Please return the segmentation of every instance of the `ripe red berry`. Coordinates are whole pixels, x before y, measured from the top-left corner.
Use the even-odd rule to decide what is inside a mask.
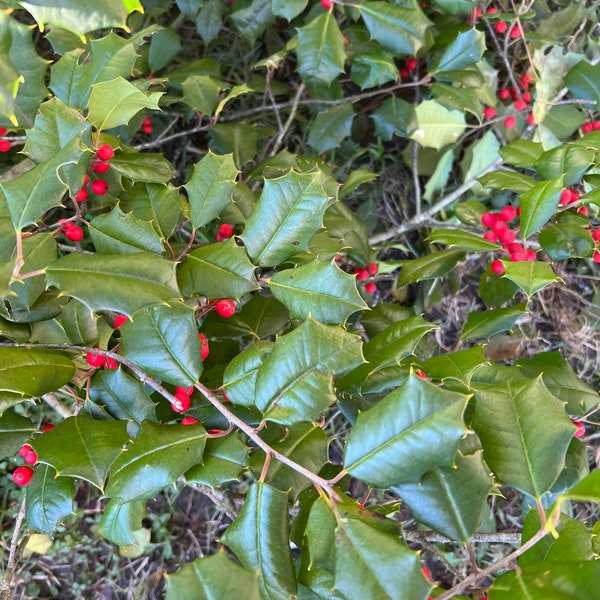
[[[536,255],[535,251],[531,249],[527,249],[525,252],[525,260],[528,261],[532,262],[536,260]]]
[[[525,250],[521,249],[510,254],[510,258],[511,262],[522,262],[526,260],[526,254]]]
[[[321,0],[321,4],[322,6],[325,10],[329,10],[332,6],[332,0]]]
[[[508,244],[513,243],[516,237],[516,232],[512,230],[508,229],[506,231],[502,232],[499,236],[500,241],[504,244]]]
[[[582,132],[584,133],[588,133],[592,132],[594,128],[592,123],[591,122],[587,122],[582,125]]]
[[[78,202],[83,202],[87,199],[88,195],[88,190],[84,187],[82,187],[76,195],[75,193],[74,200]]]
[[[514,220],[516,216],[516,209],[512,206],[508,205],[504,207],[503,207],[500,214],[502,219],[507,222],[510,222]]]
[[[490,227],[495,223],[496,219],[494,214],[490,212],[485,212],[481,217],[481,223],[486,227]]]
[[[487,119],[491,119],[495,117],[497,112],[495,108],[493,107],[489,106],[485,108],[483,113],[485,118]]]
[[[600,130],[600,121],[598,120],[596,120],[592,122],[592,128],[595,132],[595,130]]]
[[[522,99],[527,103],[531,102],[531,93],[527,91],[522,94]]]
[[[184,425],[190,425],[198,423],[198,420],[190,416],[186,416],[182,419],[181,424]]]
[[[376,291],[376,284],[372,282],[367,282],[369,283],[366,283],[364,288],[366,293],[370,294],[374,294]]]
[[[573,425],[577,426],[574,435],[575,438],[580,438],[584,436],[586,432],[585,429],[585,424],[580,421],[573,421]]]
[[[580,206],[577,210],[577,212],[585,216],[588,216],[589,214],[588,208],[585,206]]]
[[[0,127],[0,136],[2,136],[6,135],[7,131],[8,131],[7,128],[3,127]]]
[[[418,59],[413,57],[408,59],[406,63],[406,67],[409,71],[413,71],[417,68],[418,64]]]
[[[228,318],[232,317],[236,311],[236,305],[232,300],[228,299],[222,299],[217,302],[215,307],[217,312],[221,317]]]
[[[19,455],[23,457],[25,457],[29,451],[30,452],[34,450],[33,449],[29,444],[24,444],[20,449],[18,452]]]
[[[104,365],[106,361],[106,357],[104,355],[89,351],[86,356],[86,361],[88,365],[95,368],[100,367]]]
[[[186,395],[191,396],[193,392],[194,388],[193,386],[188,387],[176,386],[175,387],[175,393],[185,394]]]
[[[498,236],[492,231],[487,231],[483,234],[483,238],[491,242],[496,242],[498,238]]]
[[[505,101],[509,99],[511,95],[510,90],[504,88],[499,90],[498,95],[501,100]]]
[[[115,329],[119,329],[124,323],[128,321],[128,317],[123,314],[119,314],[115,316],[113,324]]]
[[[118,364],[114,359],[110,357],[106,357],[105,367],[109,369],[114,369],[112,370],[118,369]]]
[[[531,82],[531,79],[529,75],[525,73],[526,74],[521,75],[520,80],[521,83],[524,88],[528,88]]]
[[[143,133],[149,135],[153,133],[153,129],[152,120],[149,116],[144,121],[142,125],[141,129]]]
[[[363,280],[368,278],[369,277],[369,273],[367,269],[363,268],[357,268],[355,271],[357,281],[358,280]]]
[[[92,181],[91,186],[92,191],[97,195],[105,195],[108,190],[109,186],[106,181],[101,179],[96,180]]]
[[[597,244],[600,240],[600,229],[596,229],[591,233],[592,237]]]
[[[0,152],[4,153],[9,151],[11,147],[11,142],[8,140],[0,140]]]
[[[531,126],[535,126],[536,124],[535,119],[533,113],[529,113],[526,118],[527,123]]]
[[[571,203],[573,201],[572,198],[572,194],[571,190],[567,189],[563,189],[561,193],[559,201],[559,204],[563,205],[567,205]]]
[[[507,129],[511,129],[515,127],[517,122],[515,117],[513,116],[508,116],[504,121],[504,125]]]
[[[79,227],[74,225],[69,226],[71,227],[65,227],[64,234],[67,239],[73,242],[77,242],[81,240],[84,236],[83,230]]]
[[[97,162],[92,165],[91,170],[96,173],[101,174],[105,173],[106,172],[110,169],[110,164],[107,162]]]
[[[510,33],[510,37],[514,39],[518,38],[521,36],[522,32],[520,25],[516,25],[511,28]]]
[[[423,370],[418,369],[414,371],[414,374],[418,377],[423,379],[427,379],[427,375],[426,374]]]
[[[105,144],[97,148],[96,154],[97,158],[101,161],[107,161],[113,158],[114,154],[114,150],[109,144]]]
[[[375,263],[371,263],[366,266],[369,275],[372,276],[376,275],[378,271],[378,265]]]
[[[14,471],[12,476],[14,483],[20,486],[27,486],[29,483],[35,471],[29,466],[20,466]]]
[[[221,240],[231,238],[233,234],[233,226],[228,223],[224,223],[220,225],[218,229],[217,236],[221,238]]]
[[[597,263],[600,263],[600,251],[596,250],[595,250],[592,259],[593,257],[593,261]]]
[[[210,351],[209,348],[209,344],[207,339],[203,334],[199,333],[199,337],[201,344],[201,360],[204,361],[208,356]],[[235,311],[235,306],[234,308],[234,313]],[[222,315],[220,316],[224,316],[226,315]]]
[[[524,109],[527,107],[527,103],[522,99],[518,99],[514,104],[514,108],[518,111],[526,110]]]
[[[171,404],[172,408],[175,412],[182,413],[188,410],[191,404],[190,396],[180,393],[176,393],[174,396],[177,401]]]
[[[506,32],[508,27],[506,22],[502,21],[497,21],[494,27],[497,33],[502,34]]]
[[[506,249],[509,254],[511,254],[518,251],[524,251],[524,249],[522,245],[518,243],[512,243],[508,244]]]
[[[52,424],[47,424],[43,426],[42,426],[41,430],[42,432],[46,432],[54,428],[56,426]]]
[[[496,220],[493,224],[491,228],[494,233],[498,236],[501,236],[506,230],[507,232],[508,227],[505,221],[501,220]]]
[[[30,465],[34,465],[36,464],[38,460],[38,456],[35,450],[31,449],[30,451],[25,454],[24,458],[26,463]]]
[[[504,265],[503,264],[501,260],[497,259],[492,262],[490,267],[492,272],[497,275],[503,275],[505,271]]]

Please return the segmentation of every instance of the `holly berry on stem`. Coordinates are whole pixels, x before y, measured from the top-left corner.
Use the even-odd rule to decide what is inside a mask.
[[[484,110],[483,114],[486,119],[491,119],[495,117],[497,112],[495,108],[491,106],[487,106]]]
[[[69,241],[76,242],[80,241],[84,236],[83,230],[79,227],[71,224],[69,227],[65,226],[64,233],[65,236]]]
[[[18,454],[23,457],[24,457],[28,454],[26,453],[33,451],[33,448],[28,444],[23,444],[23,446],[19,449]]]
[[[182,393],[178,393],[174,394],[176,401],[171,404],[172,408],[175,412],[182,413],[188,410],[191,404],[190,396]]]
[[[118,369],[119,365],[118,364],[114,359],[110,357],[106,357],[105,367],[109,369],[115,370]]]
[[[366,293],[369,294],[373,294],[375,293],[377,288],[375,283],[371,282],[369,282],[365,284],[364,288]]]
[[[186,416],[182,419],[181,424],[184,425],[192,425],[198,423],[198,420],[190,416]]]
[[[204,361],[208,356],[210,351],[209,348],[209,344],[207,339],[203,334],[199,333],[199,337],[201,344],[201,360]]]
[[[110,164],[107,162],[95,162],[91,167],[91,171],[96,172],[94,173],[102,174],[106,172],[110,169]]]
[[[228,299],[222,299],[217,302],[215,306],[217,313],[220,316],[224,318],[230,318],[235,314],[236,310],[236,305],[232,300]]]
[[[504,125],[507,129],[511,129],[515,127],[517,122],[516,118],[513,116],[508,116],[504,121]]]
[[[124,323],[128,321],[128,317],[123,314],[119,314],[115,316],[113,324],[115,329],[119,329]]]
[[[4,153],[9,151],[11,147],[11,142],[8,140],[0,140],[0,153]]]
[[[502,21],[497,21],[494,27],[496,32],[500,34],[502,34],[506,32],[508,28],[508,26],[506,22]]]
[[[492,272],[497,275],[503,275],[505,271],[504,265],[503,264],[501,260],[497,259],[492,262],[490,267]]]
[[[92,192],[97,195],[103,195],[107,193],[109,187],[108,182],[102,179],[97,179],[91,182],[91,186]]]
[[[577,426],[574,435],[575,438],[580,438],[584,436],[586,432],[585,429],[585,425],[583,422],[579,421],[573,421],[573,425]]]
[[[222,240],[231,238],[233,234],[233,226],[228,223],[224,223],[219,226],[216,237],[217,242]]]
[[[101,367],[105,364],[106,358],[104,355],[89,351],[86,356],[86,361],[90,367],[96,368]]]
[[[29,466],[20,466],[14,471],[12,476],[14,483],[18,485],[23,487],[28,485],[35,471]]]
[[[74,200],[78,202],[83,202],[87,199],[88,195],[88,190],[84,187],[82,187],[77,193],[74,197]]]
[[[321,2],[321,6],[326,10],[330,10],[332,6],[332,0],[320,0]]]
[[[38,461],[38,456],[35,450],[31,449],[24,455],[24,459],[27,464],[31,465],[35,465]]]
[[[96,153],[97,158],[101,161],[107,161],[113,158],[114,154],[114,149],[109,144],[104,144],[97,148]]]
[[[504,207],[503,207],[501,211],[500,215],[503,220],[507,222],[514,220],[517,214],[516,209],[512,206],[508,205]]]
[[[144,134],[149,135],[153,133],[153,129],[152,120],[150,117],[148,117],[144,119],[141,129]]]

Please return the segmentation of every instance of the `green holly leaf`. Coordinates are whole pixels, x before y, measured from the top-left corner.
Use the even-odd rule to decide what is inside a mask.
[[[505,190],[511,190],[520,193],[528,191],[535,187],[537,181],[531,177],[515,171],[497,170],[486,174],[478,179],[482,186]],[[480,224],[479,220],[476,224]]]
[[[146,94],[142,90],[120,76],[112,80],[100,82],[93,84],[89,102],[88,118],[98,131],[102,131],[123,125],[127,125],[136,114],[143,109],[159,110],[158,101],[163,92],[153,92]]]
[[[333,377],[342,375],[363,362],[360,337],[341,328],[321,324],[309,318],[301,325],[289,333],[277,339],[267,360],[258,368],[254,393],[254,404],[264,415],[264,419],[288,425],[298,422],[314,420],[328,405],[336,400],[333,390]]]
[[[45,25],[60,27],[76,34],[83,39],[86,33],[99,29],[118,27],[129,31],[126,23],[128,15],[135,11],[144,12],[142,4],[137,0],[62,0],[59,7],[51,6],[43,0],[32,0],[26,1],[22,0],[18,3],[33,16],[42,31]]]
[[[40,462],[51,466],[55,469],[58,476],[74,477],[86,480],[102,490],[109,470],[117,457],[124,452],[124,446],[129,440],[125,421],[97,421],[84,414],[67,419],[31,442]]]
[[[541,182],[528,191],[522,194],[520,198],[521,211],[520,222],[520,228],[521,234],[525,240],[535,233],[539,232],[542,227],[548,220],[554,216],[557,210],[561,193],[564,188],[564,177],[560,176],[554,179]]]
[[[154,306],[132,314],[132,320],[123,324],[120,329],[122,341],[122,354],[146,372],[158,378],[179,386],[190,386],[197,382],[202,371],[201,350],[193,309],[181,304],[174,304],[170,306]]]
[[[479,525],[488,495],[494,485],[488,469],[483,462],[481,452],[465,456],[458,452],[454,466],[450,467],[440,467],[426,473],[419,483],[405,483],[391,488],[408,506],[416,520],[453,540],[467,541]]]
[[[467,387],[471,386],[471,380],[473,376],[481,366],[487,364],[483,346],[475,346],[475,347],[460,351],[434,356],[422,363],[422,367],[426,375],[434,379],[443,381],[450,380],[458,381]]]
[[[76,136],[61,150],[54,152],[53,156],[35,166],[31,169],[9,181],[0,183],[0,189],[5,197],[12,223],[16,230],[20,230],[28,225],[34,224],[45,212],[54,207],[61,206],[61,200],[68,188],[65,167],[75,164],[81,159],[83,148],[80,136]]]
[[[418,124],[418,128],[411,134],[410,138],[422,146],[439,150],[450,144],[455,144],[465,129],[466,125],[464,111],[453,110],[449,110],[434,100],[425,100],[418,104],[415,108]]]
[[[542,143],[534,142],[520,138],[500,148],[500,153],[505,163],[517,167],[533,168],[544,152],[544,148]]]
[[[166,304],[171,300],[180,296],[175,275],[176,263],[146,252],[139,252],[131,254],[101,255],[85,255],[76,253],[62,257],[48,267],[46,271],[48,284],[57,287],[63,294],[75,297],[88,306],[91,311],[110,310],[131,316],[135,312],[153,305]]]
[[[71,343],[78,345],[94,347],[98,345],[99,339],[98,316],[93,313],[82,303],[75,299],[71,299],[63,309],[60,316],[60,322]]]
[[[182,82],[183,96],[183,101],[190,105],[195,110],[206,115],[212,115],[219,101],[219,97],[220,87],[213,78],[207,75],[191,75]]]
[[[144,153],[127,151],[118,153],[110,162],[111,170],[138,183],[156,183],[165,184],[173,178],[175,171],[172,165],[162,154],[154,153]]]
[[[595,249],[595,241],[588,230],[576,223],[561,222],[545,227],[540,233],[538,238],[540,245],[553,261],[558,261],[565,260],[576,257],[588,257],[592,256]]]
[[[207,45],[217,38],[222,27],[223,15],[225,7],[223,3],[219,0],[207,0],[200,9],[195,19],[196,25],[196,30],[204,43]]]
[[[544,152],[536,164],[536,168],[541,178],[545,180],[564,176],[564,186],[571,186],[579,184],[582,176],[595,162],[595,154],[590,149],[576,146],[561,145],[557,147]]]
[[[500,246],[498,244],[482,238],[480,235],[457,229],[434,228],[428,236],[428,240],[432,243],[454,246],[466,250],[478,251],[499,250]]]
[[[166,600],[211,600],[219,598],[243,598],[247,600],[261,600],[265,597],[261,595],[259,587],[259,572],[255,569],[245,569],[227,556],[225,552],[221,551],[210,556],[197,559],[187,564],[175,573],[166,575]]]
[[[487,310],[480,313],[470,313],[463,327],[460,339],[465,340],[477,338],[483,338],[487,339],[498,333],[506,331],[510,331],[517,321],[527,313],[527,303],[522,303],[517,305],[501,309],[491,310]]]
[[[121,503],[152,498],[162,489],[174,484],[180,476],[193,466],[201,462],[206,438],[206,431],[200,425],[188,426],[177,424],[163,424],[144,422],[139,435],[130,442],[126,449],[114,462],[111,467],[109,480],[106,490],[106,496],[117,500]]]
[[[547,262],[534,261],[514,262],[502,261],[505,269],[504,278],[508,279],[515,284],[530,298],[539,290],[555,282],[564,281],[560,277],[556,275],[551,266]]]
[[[373,112],[372,116],[375,126],[375,130],[378,136],[389,142],[395,134],[400,137],[409,137],[414,133],[418,126],[417,116],[414,105],[394,96],[383,101],[379,107]]]
[[[338,147],[344,139],[350,135],[355,112],[352,103],[343,103],[318,114],[309,128],[309,135],[307,141],[308,145],[320,154],[327,151]]]
[[[57,477],[54,469],[47,465],[41,464],[35,468],[35,472],[27,487],[26,498],[26,515],[27,527],[52,537],[58,523],[65,517],[73,513],[73,480],[68,477]]]
[[[195,165],[191,179],[185,186],[187,191],[190,205],[190,219],[193,227],[198,228],[214,220],[231,201],[238,171],[234,163],[232,154],[221,155],[215,154],[210,151]]]
[[[277,16],[280,16],[290,21],[301,13],[305,8],[307,4],[307,0],[271,0],[271,5],[273,13]]]
[[[6,347],[0,349],[0,390],[38,397],[58,389],[67,383],[75,373],[75,367],[71,360],[60,352],[38,348]]]
[[[377,2],[364,2],[357,7],[372,39],[376,40],[386,49],[396,55],[415,55],[420,48],[424,46],[427,32],[431,24],[420,8],[413,6],[406,8],[396,5],[389,4],[378,0]]]
[[[98,531],[103,537],[120,546],[125,546],[135,544],[135,540],[134,533],[142,528],[142,520],[146,513],[146,504],[145,500],[123,503],[119,503],[114,500],[110,500],[105,507],[102,516]]]
[[[140,423],[144,420],[155,421],[155,405],[147,394],[142,383],[127,374],[120,368],[100,371],[93,379],[89,391],[90,400],[96,405],[90,410],[94,412],[100,410],[104,414],[118,420],[129,420]]]
[[[267,27],[275,21],[275,17],[271,11],[270,0],[252,0],[251,4],[239,10],[236,10],[231,16],[231,20],[235,27],[252,47],[259,36],[263,34]]]
[[[225,241],[203,246],[189,253],[178,272],[179,283],[185,295],[199,294],[209,299],[230,298],[239,298],[251,291],[259,288],[255,275],[255,267],[249,260],[244,248],[237,245],[233,238]]]
[[[323,225],[323,217],[329,198],[323,186],[321,171],[303,174],[291,171],[285,176],[265,181],[264,188],[249,219],[246,223],[246,229],[241,237],[248,253],[257,266],[275,266],[294,255],[307,250],[311,239]]]
[[[251,486],[239,515],[221,538],[222,542],[232,550],[246,569],[258,572],[259,585],[261,598],[272,600],[284,600],[296,595],[297,585],[290,550],[288,530],[288,494],[260,481]]]
[[[298,45],[296,51],[298,59],[298,72],[307,83],[320,82],[329,85],[344,69],[344,64],[346,55],[344,47],[344,39],[333,13],[329,11],[316,17],[303,27],[298,29]]]
[[[454,40],[446,47],[441,57],[432,64],[431,69],[432,74],[441,73],[452,71],[459,71],[480,61],[483,54],[486,48],[484,33],[474,28],[468,30],[458,34]]]
[[[569,71],[564,78],[564,82],[569,88],[574,98],[591,101],[594,105],[600,102],[600,86],[599,82],[600,72],[600,65],[596,64],[593,65],[586,60],[581,60],[572,68]]]
[[[437,467],[452,467],[459,442],[467,430],[462,418],[469,396],[442,389],[416,376],[409,376],[404,383],[373,407],[359,414],[348,439],[344,461],[344,469],[353,476],[375,487],[384,488],[402,483],[417,483],[425,472]]]
[[[458,249],[444,250],[409,261],[403,261],[402,269],[398,281],[398,286],[400,286],[419,281],[438,278],[446,274],[456,267],[457,263],[465,257],[465,251]]]
[[[352,57],[351,79],[363,89],[381,86],[387,83],[397,81],[399,76],[399,72],[393,57],[390,53],[384,51],[380,49],[373,51],[367,51],[359,53]]]
[[[164,250],[163,241],[150,222],[138,218],[132,214],[123,212],[118,204],[110,212],[99,215],[91,220],[89,224],[89,232],[97,252],[101,254],[119,254],[136,253],[141,250],[162,255]]]
[[[311,316],[318,321],[329,324],[344,324],[351,315],[360,310],[369,309],[357,290],[354,276],[344,272],[333,262],[324,262],[316,260],[294,269],[282,270],[274,275],[269,282],[269,287],[275,298],[287,307],[293,316],[304,320]]]
[[[10,457],[16,454],[23,444],[27,443],[31,438],[36,430],[30,419],[22,416],[11,410],[5,410],[0,417],[0,458]]]
[[[574,426],[568,418],[559,399],[550,393],[540,377],[532,380],[514,381],[477,389],[475,411],[472,426],[481,440],[484,452],[484,458],[500,484],[509,485],[535,498],[539,498],[551,488],[564,466],[565,456],[574,432]],[[545,426],[540,428],[541,421]]]
[[[240,438],[238,434],[231,434],[221,438],[207,439],[202,463],[194,466],[185,473],[185,478],[188,483],[193,482],[214,487],[220,486],[229,482],[238,480],[242,472],[248,465],[249,448]]]
[[[338,525],[335,535],[335,546],[329,550],[335,553],[335,589],[340,591],[346,598],[377,598],[383,600],[392,600],[400,598],[410,598],[416,600],[426,600],[432,588],[431,584],[422,576],[419,554],[407,548],[398,536],[380,530],[354,515],[348,513],[338,520]]]
[[[84,139],[86,143],[90,143],[91,125],[85,119],[81,112],[65,104],[58,97],[54,97],[39,106],[39,111],[35,119],[33,128],[26,130],[26,142],[22,152],[37,164],[52,158],[56,155],[57,149],[65,148],[74,140]]]

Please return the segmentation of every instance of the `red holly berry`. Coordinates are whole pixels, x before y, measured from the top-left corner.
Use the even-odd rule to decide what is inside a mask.
[[[483,113],[485,118],[487,119],[491,119],[495,117],[497,112],[495,108],[491,106],[489,106],[485,108]]]
[[[119,314],[115,316],[113,324],[115,329],[119,329],[124,323],[128,321],[128,317],[123,314]]]
[[[591,233],[592,237],[597,244],[600,240],[600,229],[596,229]]]
[[[88,195],[88,190],[84,187],[82,187],[76,195],[75,193],[74,200],[78,202],[83,202],[87,199]]]
[[[30,465],[34,465],[36,464],[38,460],[38,456],[35,450],[31,449],[30,451],[25,454],[24,459],[26,463]]]
[[[527,103],[522,99],[518,99],[514,104],[514,108],[518,111],[526,110],[524,109],[527,107]]]
[[[522,262],[526,260],[526,254],[525,250],[521,249],[511,253],[510,258],[511,262]]]
[[[364,288],[366,293],[370,294],[374,294],[375,293],[377,288],[375,283],[371,282],[369,282],[365,284]]]
[[[593,257],[593,261],[597,263],[600,263],[600,251],[596,250],[595,250],[592,259]]]
[[[594,128],[592,123],[588,122],[582,125],[582,132],[584,133],[588,133],[592,132]]]
[[[180,393],[176,393],[173,397],[177,400],[170,405],[175,412],[182,413],[188,410],[191,404],[190,396]]]
[[[222,299],[217,302],[215,306],[218,315],[225,318],[230,318],[235,314],[236,310],[236,305],[232,300],[228,299]]]
[[[413,71],[417,68],[418,64],[418,59],[413,57],[408,59],[406,63],[406,67],[409,71]]]
[[[210,351],[209,348],[209,344],[207,339],[203,334],[199,333],[199,337],[201,344],[201,360],[204,361],[208,356]],[[235,306],[234,308],[234,313],[235,311]],[[220,315],[223,316],[227,316],[225,315]]]
[[[592,129],[595,130],[600,130],[600,121],[598,120],[592,122]]]
[[[535,126],[536,124],[534,116],[532,113],[529,113],[526,118],[527,123],[531,126]]]
[[[29,444],[24,444],[20,449],[18,452],[19,455],[23,457],[25,457],[29,451],[30,452],[34,450],[33,449]]]
[[[561,193],[559,200],[559,204],[563,205],[567,205],[571,203],[572,201],[572,194],[571,190],[567,189],[563,189]]]
[[[113,370],[118,369],[118,364],[114,359],[110,357],[106,357],[106,360],[105,367]]]
[[[507,129],[511,129],[515,127],[517,122],[515,117],[513,116],[508,116],[504,121],[504,125]]]
[[[513,206],[509,205],[508,205],[504,207],[503,207],[500,214],[503,220],[507,222],[510,222],[514,220],[516,216],[516,210]]]
[[[491,228],[494,233],[499,236],[506,231],[507,231],[508,227],[505,221],[501,220],[496,220],[493,224]]]
[[[502,34],[506,32],[508,27],[506,22],[502,21],[497,21],[494,27],[497,33]]]
[[[184,425],[190,425],[198,423],[198,420],[190,416],[186,416],[182,419],[181,424]]]
[[[81,240],[84,236],[84,231],[79,227],[74,225],[68,226],[70,227],[65,227],[64,234],[67,239],[73,242],[77,242]]]
[[[512,243],[508,244],[506,249],[509,254],[511,254],[520,251],[524,251],[524,249],[522,245],[518,243]]]
[[[494,214],[490,212],[485,212],[481,217],[481,223],[486,227],[490,227],[495,223],[496,219]]]
[[[102,174],[106,172],[110,169],[110,164],[107,162],[97,162],[92,164],[91,169],[94,173]]]
[[[220,241],[224,239],[228,239],[232,237],[233,233],[233,226],[228,223],[224,223],[219,226],[217,234],[217,240]]]
[[[86,361],[88,365],[94,368],[102,367],[106,363],[106,358],[104,355],[89,351],[86,356]]]
[[[2,136],[6,135],[7,131],[8,131],[7,128],[3,127],[0,127],[0,136]]]
[[[97,195],[103,195],[107,192],[109,187],[108,183],[104,180],[100,179],[95,179],[97,180],[92,181],[91,186],[92,191]]]
[[[497,275],[503,275],[505,271],[504,265],[503,264],[501,260],[497,259],[492,262],[490,267],[492,272]]]
[[[511,95],[509,90],[505,88],[499,90],[498,95],[501,100],[505,101],[509,99]]]
[[[42,426],[41,430],[42,432],[46,432],[54,428],[56,426],[52,424],[47,424],[43,426]]]
[[[510,33],[510,37],[514,39],[518,38],[522,35],[522,31],[520,25],[516,25],[511,28]]]
[[[523,74],[522,76],[521,74],[520,81],[521,83],[524,88],[528,88],[531,82],[531,79],[529,75],[527,74]]]
[[[376,275],[378,271],[378,265],[375,263],[371,263],[366,266],[369,275],[372,276]]]
[[[491,242],[497,242],[498,236],[492,231],[487,231],[483,234],[483,238]]]
[[[536,255],[535,251],[531,249],[527,249],[525,252],[525,260],[528,261],[532,262],[536,260]]]
[[[585,206],[580,206],[577,210],[577,212],[585,216],[588,216],[589,214],[588,208]]]
[[[428,379],[426,373],[422,370],[418,369],[414,371],[414,374],[418,377],[424,379]]]
[[[191,396],[193,392],[194,388],[193,386],[188,387],[176,386],[175,387],[175,393],[184,394],[188,396]]]
[[[0,140],[0,152],[2,153],[7,152],[10,150],[11,146],[11,142],[8,140]]]
[[[97,158],[101,161],[107,161],[113,158],[114,154],[114,150],[109,144],[105,144],[97,148],[96,154]]]
[[[509,244],[515,241],[516,235],[515,231],[508,229],[506,231],[502,232],[499,236],[500,241],[504,244]]]
[[[14,483],[20,486],[27,486],[29,483],[35,471],[29,466],[20,466],[14,471],[12,476]]]
[[[368,278],[369,277],[369,273],[367,269],[363,268],[357,268],[355,271],[357,281],[358,280],[363,280]]]
[[[580,438],[584,436],[586,432],[584,423],[580,421],[573,421],[573,425],[577,426],[574,435],[575,438]]]
[[[321,5],[325,10],[329,10],[332,6],[332,0],[321,0]]]
[[[531,93],[527,91],[522,94],[522,99],[527,103],[531,102]]]

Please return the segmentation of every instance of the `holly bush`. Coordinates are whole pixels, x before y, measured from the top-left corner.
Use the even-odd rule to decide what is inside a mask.
[[[477,3],[466,0],[367,0],[358,4],[334,0],[63,0],[54,8],[41,1],[2,0],[0,98],[0,293],[0,450],[16,483],[23,485],[25,528],[50,535],[73,510],[76,483],[86,482],[106,498],[99,533],[119,547],[138,544],[147,501],[174,485],[198,485],[219,497],[233,489],[243,497],[219,539],[221,549],[166,576],[166,598],[365,599],[489,598],[493,600],[599,598],[600,580],[594,504],[600,500],[599,471],[589,472],[587,446],[599,397],[557,349],[494,359],[484,347],[533,318],[540,297],[575,271],[594,282],[600,196],[600,72],[597,4],[556,1]],[[436,303],[475,277],[478,286],[450,345],[445,343]],[[507,530],[499,515],[512,497],[513,537],[485,561],[477,548]],[[457,569],[451,557],[462,548],[472,559]]]

